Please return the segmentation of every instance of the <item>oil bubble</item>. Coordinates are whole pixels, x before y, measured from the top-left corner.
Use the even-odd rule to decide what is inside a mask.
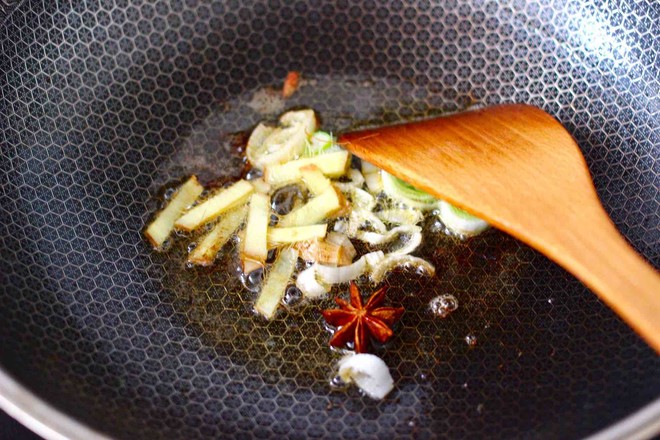
[[[283,300],[284,304],[287,306],[292,306],[298,303],[302,298],[302,292],[296,286],[292,285],[287,287]]]
[[[253,271],[246,275],[244,273],[241,277],[241,280],[245,288],[252,292],[259,292],[260,288],[263,277],[263,269],[258,269]]]
[[[453,295],[445,294],[434,297],[430,302],[429,305],[432,313],[436,316],[440,318],[445,318],[454,311],[458,308],[458,301]]]
[[[259,178],[263,176],[263,172],[260,170],[256,168],[252,168],[250,171],[249,170],[245,176],[246,181],[247,180],[253,180]]]

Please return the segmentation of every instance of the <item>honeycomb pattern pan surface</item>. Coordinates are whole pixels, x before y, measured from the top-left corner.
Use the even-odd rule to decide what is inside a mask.
[[[658,69],[660,6],[648,1],[345,1],[303,1],[96,0],[0,2],[0,295],[0,368],[47,402],[94,429],[115,438],[527,438],[550,439],[587,437],[660,397],[660,359],[584,286],[540,255],[496,230],[462,243],[440,235],[424,242],[423,251],[439,269],[436,278],[390,277],[390,298],[408,309],[390,346],[377,349],[391,368],[397,387],[382,403],[329,387],[330,366],[339,356],[327,348],[328,335],[315,308],[294,305],[268,325],[249,311],[254,294],[232,274],[237,262],[227,253],[215,270],[187,270],[173,255],[185,249],[185,240],[176,241],[168,253],[153,253],[141,235],[166,186],[194,172],[206,181],[236,177],[242,164],[235,143],[239,133],[287,108],[307,105],[317,110],[327,128],[337,131],[365,124],[389,123],[462,109],[474,103],[524,102],[538,105],[558,118],[575,137],[586,157],[602,202],[621,231],[656,267],[660,264],[660,86]],[[305,82],[287,102],[272,98],[266,88],[278,86],[289,70],[301,70]],[[441,292],[455,294],[460,308],[446,319],[432,319],[425,304]]]

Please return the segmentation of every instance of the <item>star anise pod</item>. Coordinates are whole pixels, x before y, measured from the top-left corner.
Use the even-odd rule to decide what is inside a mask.
[[[392,337],[393,333],[391,326],[400,318],[404,311],[404,307],[378,307],[383,303],[386,291],[385,286],[372,294],[364,305],[359,291],[355,283],[351,282],[350,287],[350,303],[340,298],[334,299],[340,308],[325,310],[322,313],[327,323],[338,328],[329,342],[331,346],[340,347],[345,345],[349,342],[354,342],[354,348],[357,353],[363,353],[367,351],[370,337],[372,337],[382,344]]]

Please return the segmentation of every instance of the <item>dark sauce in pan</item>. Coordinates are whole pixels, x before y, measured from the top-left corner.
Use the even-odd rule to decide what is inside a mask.
[[[371,351],[387,363],[398,386],[408,380],[429,382],[434,388],[443,378],[443,364],[458,356],[467,355],[474,346],[488,340],[490,323],[498,319],[498,310],[510,299],[516,278],[521,276],[522,262],[531,260],[533,252],[506,235],[492,229],[479,236],[463,240],[446,235],[436,217],[427,213],[423,225],[424,242],[413,254],[429,260],[436,266],[436,275],[431,278],[410,272],[398,271],[391,273],[383,284],[388,287],[386,304],[403,306],[406,311],[395,329],[395,335],[386,345],[375,345]],[[334,307],[333,296],[348,294],[348,285],[335,286],[327,299],[310,302],[300,299],[300,294],[292,287],[275,319],[268,321],[255,314],[252,308],[259,289],[261,273],[243,279],[240,269],[236,241],[231,242],[221,251],[213,267],[189,267],[186,263],[187,254],[206,229],[194,233],[174,235],[165,249],[153,257],[165,263],[163,302],[170,303],[186,323],[189,330],[207,346],[214,347],[218,356],[226,356],[232,364],[244,366],[250,374],[260,375],[267,383],[291,382],[298,385],[327,387],[341,350],[331,349],[328,344],[330,334],[320,314],[321,309]],[[183,145],[163,171],[169,178],[197,173],[203,183],[212,187],[223,186],[245,176],[249,171],[243,157],[243,145],[255,123],[274,115],[253,114],[245,123],[244,131],[223,130],[212,117],[190,137],[204,140],[201,146],[189,141]],[[334,130],[390,121],[385,108],[373,108],[357,113],[358,120],[339,109],[336,113],[320,111],[321,128]],[[461,306],[443,316],[432,309],[432,300],[441,295],[452,295]],[[357,283],[365,296],[378,288],[362,278]],[[357,95],[369,95],[364,89],[376,86],[356,81]],[[242,103],[249,101],[247,97],[232,109],[239,116],[248,112]],[[426,118],[440,110],[428,110],[413,116]],[[286,109],[306,104],[304,95]],[[317,109],[310,91],[308,106]],[[175,187],[181,179],[167,186],[164,181],[156,182],[162,186]],[[359,256],[368,249],[356,243]],[[168,191],[159,191],[162,202]]]

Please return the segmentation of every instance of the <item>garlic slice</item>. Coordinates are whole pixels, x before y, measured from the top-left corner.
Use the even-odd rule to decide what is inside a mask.
[[[368,396],[373,399],[382,400],[393,388],[394,382],[387,366],[383,360],[375,355],[363,353],[346,355],[339,362],[339,375],[342,380],[347,383],[354,383]]]

